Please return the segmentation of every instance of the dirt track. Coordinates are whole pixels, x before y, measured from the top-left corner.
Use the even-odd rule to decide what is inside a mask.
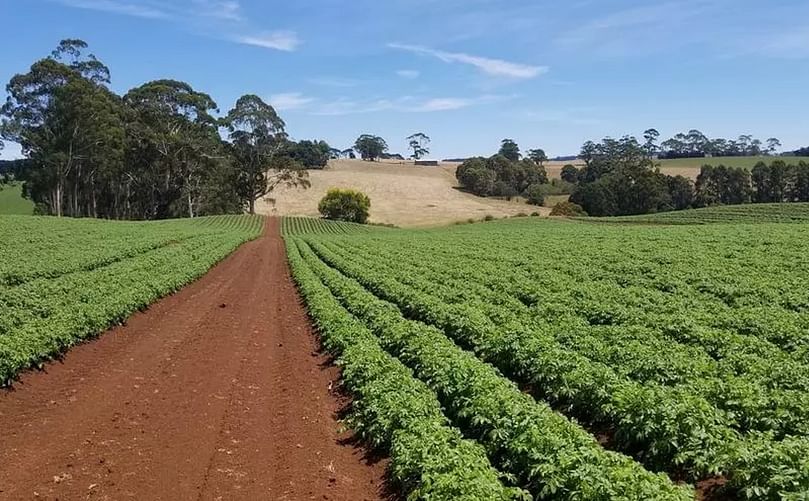
[[[339,375],[317,351],[317,345],[287,269],[277,220],[269,219],[264,237],[245,245],[197,282],[130,319],[127,325],[110,331],[97,340],[72,349],[62,362],[49,363],[43,372],[27,372],[12,390],[0,390],[0,499],[191,499],[356,500],[381,498],[384,490],[384,463],[368,464],[362,449],[343,444],[348,437],[339,434],[335,416],[342,404],[328,388]]]

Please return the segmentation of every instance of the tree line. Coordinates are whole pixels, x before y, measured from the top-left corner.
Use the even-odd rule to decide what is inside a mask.
[[[13,76],[6,87],[8,98],[0,110],[0,137],[20,144],[26,161],[15,163],[14,178],[23,181],[24,194],[35,202],[39,214],[128,219],[157,219],[255,210],[256,202],[280,185],[308,187],[306,168],[323,167],[334,152],[325,141],[292,141],[286,133],[285,124],[273,107],[254,95],[243,95],[223,117],[212,97],[184,82],[166,79],[147,82],[119,96],[109,89],[110,69],[93,54],[86,54],[87,44],[79,39],[62,40],[51,55],[35,62],[26,73]]]
[[[542,149],[529,150],[526,157],[522,158],[519,147],[512,139],[503,139],[498,153],[488,158],[476,157],[464,160],[456,171],[456,177],[462,187],[468,191],[480,196],[497,196],[510,198],[517,196],[524,196],[530,204],[542,205],[545,192],[543,186],[549,183],[548,176],[543,164],[548,159]]]
[[[607,138],[598,143],[589,142],[584,145],[580,157],[586,165],[579,169],[572,165],[564,166],[561,175],[563,179],[577,186],[569,199],[592,216],[609,216],[642,214],[726,204],[742,204],[754,202],[809,202],[809,163],[801,161],[796,165],[790,165],[776,158],[769,164],[760,161],[751,171],[743,168],[703,165],[695,183],[682,176],[669,176],[660,172],[651,150],[631,135],[618,139]]]
[[[710,157],[714,156],[758,156],[775,154],[782,145],[777,138],[772,137],[763,141],[750,135],[741,135],[736,139],[710,138],[697,129],[679,133],[659,144],[660,133],[656,129],[652,128],[646,130],[643,135],[644,139],[643,147],[650,154],[662,159]],[[595,144],[589,143],[585,145],[585,149]]]

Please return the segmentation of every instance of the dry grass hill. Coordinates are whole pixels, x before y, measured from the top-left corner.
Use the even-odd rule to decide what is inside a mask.
[[[307,190],[280,188],[273,193],[274,203],[270,200],[260,201],[256,210],[263,214],[317,216],[317,204],[330,187],[359,189],[371,198],[371,221],[405,227],[439,226],[471,218],[480,219],[488,215],[499,218],[524,213],[539,212],[546,216],[551,210],[547,208],[533,206],[517,201],[509,201],[479,197],[458,190],[454,172],[459,164],[443,163],[438,167],[417,167],[411,162],[366,162],[358,160],[336,160],[329,163],[326,169],[310,171],[311,188]]]

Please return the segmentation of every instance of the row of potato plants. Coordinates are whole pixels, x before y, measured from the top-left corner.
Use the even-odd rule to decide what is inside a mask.
[[[665,475],[651,473],[627,456],[604,450],[590,434],[543,403],[536,401],[503,376],[494,368],[456,346],[441,331],[421,323],[406,320],[395,306],[376,297],[356,282],[331,269],[314,254],[306,244],[301,243],[300,248],[310,267],[348,310],[362,320],[378,336],[384,347],[414,370],[415,374],[436,391],[450,418],[469,435],[485,445],[493,462],[503,470],[514,475],[521,485],[541,499],[692,499],[694,495],[690,487],[674,485]]]
[[[244,242],[257,236],[261,228],[260,224],[243,225],[235,219],[227,218],[208,228],[202,223],[179,222],[171,223],[140,223],[132,227],[136,233],[154,226],[176,225],[180,234],[190,225],[198,225],[195,235],[132,257],[84,270],[82,268],[50,277],[35,278],[16,285],[0,286],[0,368],[0,383],[8,384],[21,370],[41,364],[76,344],[125,320],[128,316],[201,276]],[[82,255],[82,247],[64,247],[62,252]],[[42,239],[32,238],[36,243]]]
[[[626,260],[637,264],[626,266],[616,256],[614,265],[603,261],[604,257],[581,256],[576,263],[554,263],[553,270],[541,263],[528,262],[506,251],[493,256],[483,252],[479,254],[456,249],[463,242],[457,242],[447,247],[423,249],[442,261],[461,264],[474,260],[476,265],[496,269],[496,275],[490,277],[495,288],[504,290],[541,314],[552,308],[554,312],[575,314],[602,325],[632,323],[658,329],[661,335],[677,342],[698,347],[715,358],[733,357],[739,353],[749,359],[763,356],[809,364],[809,296],[806,290],[806,277],[801,275],[784,276],[785,271],[809,266],[809,257],[794,254],[802,248],[796,233],[782,243],[793,250],[790,256],[784,257],[748,254],[748,258],[761,263],[754,266],[733,264],[727,261],[693,263],[694,271],[680,269],[681,263],[661,259],[642,263],[643,256],[629,245],[610,251],[623,253]],[[694,252],[723,252],[718,249],[693,248]],[[785,368],[780,374],[792,373],[792,368]]]
[[[349,222],[328,220],[320,218],[296,216],[284,216],[282,220],[281,230],[283,235],[288,236],[294,236],[318,234],[335,234],[362,233],[374,230],[380,228],[361,224]]]
[[[804,223],[809,222],[809,203],[766,203],[758,204],[730,205],[643,215],[614,217],[586,218],[587,221],[607,223],[662,224],[697,224],[720,223],[790,223],[797,222]]]
[[[502,275],[499,270],[480,262],[473,270],[461,264],[436,260],[425,263],[411,261],[407,252],[395,248],[382,253],[386,259],[371,259],[380,254],[362,245],[352,245],[350,249],[341,246],[343,254],[366,260],[379,269],[384,268],[406,284],[438,296],[445,302],[464,305],[485,313],[495,323],[533,331],[544,330],[562,346],[608,366],[619,375],[644,383],[678,387],[688,391],[727,413],[730,425],[742,432],[751,430],[772,431],[781,436],[788,433],[805,435],[809,427],[809,368],[790,359],[790,378],[784,381],[774,378],[770,368],[771,358],[766,363],[758,356],[743,366],[722,364],[694,345],[684,345],[663,337],[656,330],[636,325],[603,325],[601,318],[592,326],[593,320],[553,307],[550,314],[539,319],[535,311],[507,293],[516,277]],[[614,316],[614,309],[600,305],[606,312]],[[338,250],[337,246],[329,245],[330,250]]]
[[[560,346],[553,337],[544,332],[531,332],[512,324],[503,329],[478,310],[459,304],[446,303],[443,299],[405,285],[391,277],[390,269],[383,273],[373,271],[366,261],[362,263],[339,257],[319,243],[311,241],[312,247],[325,262],[356,279],[375,294],[398,305],[408,316],[436,326],[517,380],[530,384],[540,394],[575,413],[579,418],[596,425],[609,425],[616,435],[612,438],[622,450],[635,453],[648,465],[672,470],[687,467],[693,479],[718,474],[727,475],[729,488],[750,499],[796,499],[809,489],[809,444],[804,437],[789,436],[774,442],[772,434],[751,432],[743,438],[731,427],[727,413],[719,411],[703,399],[675,387],[641,384],[620,376],[608,367]]]
[[[263,218],[256,216],[218,216],[181,220],[168,220],[145,223],[128,221],[110,221],[91,219],[64,219],[48,217],[18,216],[1,216],[0,221],[0,241],[4,242],[0,254],[0,287],[18,285],[37,278],[54,278],[68,273],[87,271],[137,256],[164,246],[175,244],[197,235],[202,231],[241,231],[251,234],[258,234],[263,224]]]
[[[392,459],[390,469],[393,479],[401,486],[408,499],[481,501],[531,498],[528,494],[517,488],[504,486],[497,471],[491,466],[482,447],[474,442],[463,438],[458,430],[450,426],[435,394],[423,383],[414,378],[411,371],[381,348],[377,340],[366,327],[344,309],[304,261],[293,241],[286,239],[287,254],[293,276],[326,349],[338,357],[343,383],[353,396],[351,413],[347,422],[367,443],[387,451]]]

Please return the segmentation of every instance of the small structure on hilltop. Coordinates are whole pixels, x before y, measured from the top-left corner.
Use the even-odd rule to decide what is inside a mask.
[[[415,160],[415,165],[418,166],[439,166],[439,161],[437,160],[419,159],[421,160]]]

